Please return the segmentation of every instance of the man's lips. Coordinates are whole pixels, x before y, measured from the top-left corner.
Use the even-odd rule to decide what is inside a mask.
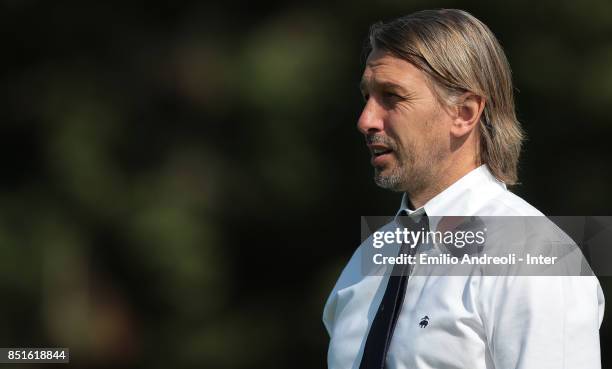
[[[373,157],[374,156],[375,157],[388,154],[394,151],[390,148],[386,146],[377,144],[368,145],[368,146]]]
[[[368,145],[368,146],[372,155],[371,164],[374,166],[380,166],[384,165],[386,161],[390,160],[391,155],[394,151],[392,149],[386,146],[377,144]]]

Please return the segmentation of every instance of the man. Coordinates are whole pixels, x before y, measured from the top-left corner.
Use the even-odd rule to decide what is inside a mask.
[[[404,193],[398,215],[406,214],[416,222],[446,216],[542,216],[541,212],[505,188],[517,181],[517,165],[523,134],[515,115],[510,69],[502,49],[493,34],[483,23],[464,11],[447,9],[422,11],[370,28],[370,49],[361,83],[365,104],[357,125],[372,155],[376,184],[384,188]],[[369,368],[451,368],[488,369],[600,368],[599,329],[603,316],[604,298],[596,277],[564,276],[543,277],[507,276],[410,276],[409,280],[364,274],[362,268],[363,243],[343,271],[325,305],[323,320],[330,336],[328,363],[330,369]]]

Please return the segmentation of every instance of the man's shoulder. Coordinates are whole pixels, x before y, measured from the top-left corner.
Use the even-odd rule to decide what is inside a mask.
[[[482,207],[478,211],[477,215],[500,216],[544,216],[544,214],[532,205],[516,194],[508,190],[505,189],[498,192],[487,201],[483,203]]]

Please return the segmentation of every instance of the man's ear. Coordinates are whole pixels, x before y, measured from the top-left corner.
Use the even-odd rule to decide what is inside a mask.
[[[462,137],[471,132],[477,126],[485,106],[485,98],[470,92],[466,92],[460,96],[456,105],[455,114],[456,112],[451,128],[451,134],[457,138]]]

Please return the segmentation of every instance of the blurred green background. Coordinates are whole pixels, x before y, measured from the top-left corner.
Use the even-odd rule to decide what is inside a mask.
[[[320,319],[324,302],[341,270],[359,242],[359,216],[393,214],[399,205],[400,195],[383,191],[373,184],[369,156],[355,127],[362,103],[358,87],[364,58],[362,47],[371,23],[427,8],[450,7],[466,9],[490,26],[504,47],[513,69],[519,116],[528,134],[520,171],[522,183],[514,190],[548,215],[611,215],[612,193],[610,107],[612,103],[612,3],[606,0],[489,2],[467,1],[404,1],[220,2],[137,3],[1,1],[0,22],[3,44],[0,216],[0,346],[70,346],[74,368],[324,368],[328,340]],[[608,351],[612,331],[608,315],[601,330],[604,367],[612,367]],[[612,279],[601,278],[607,297],[612,297]]]

